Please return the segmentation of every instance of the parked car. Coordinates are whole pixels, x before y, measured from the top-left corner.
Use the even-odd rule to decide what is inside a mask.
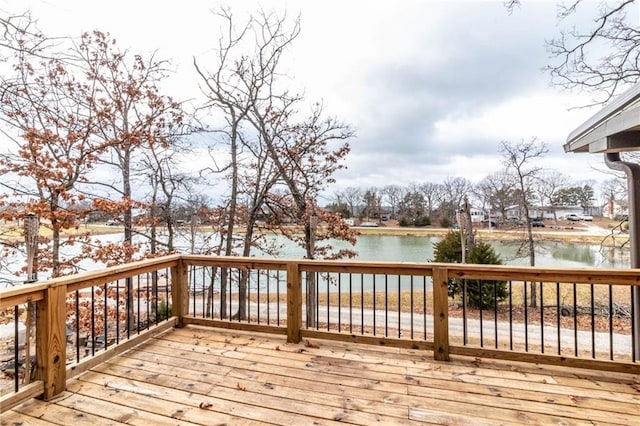
[[[580,219],[580,217],[576,214],[569,214],[564,218],[570,221],[579,221]]]
[[[585,214],[579,216],[580,220],[587,221],[593,221],[593,216]]]
[[[107,226],[118,226],[120,225],[118,221],[114,220],[109,220],[104,224]]]
[[[541,220],[533,220],[531,223],[532,227],[545,227],[545,225],[543,221]]]

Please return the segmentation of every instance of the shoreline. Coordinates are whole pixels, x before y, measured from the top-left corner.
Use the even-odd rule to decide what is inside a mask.
[[[536,228],[533,232],[535,240],[577,243],[600,244],[604,246],[619,246],[629,241],[629,234],[619,234],[613,235],[610,230],[601,227],[597,227],[598,232],[593,232],[594,228],[588,229],[577,229],[573,227],[550,227],[543,230]],[[442,237],[455,229],[450,228],[430,227],[412,227],[384,226],[368,227],[356,226],[352,228],[357,230],[359,235],[389,236]],[[522,240],[526,238],[526,229],[522,228],[509,229],[493,228],[495,229],[482,228],[473,230],[478,239],[492,241],[507,241]],[[76,237],[88,234],[93,236],[122,233],[122,228],[96,224],[88,226],[84,225],[75,229],[67,230],[63,233],[63,237]],[[12,232],[4,232],[5,241],[16,242],[22,240],[21,229],[12,227]],[[197,227],[199,232],[206,232],[210,229],[201,225]],[[41,231],[41,236],[50,236],[45,227]]]
[[[603,232],[599,234],[581,230],[553,229],[541,231],[536,230],[532,231],[536,240],[579,243],[600,244],[607,246],[617,246],[630,240],[628,234],[623,234],[612,236],[611,232],[605,233],[607,229],[601,228]],[[448,228],[439,228],[391,227],[382,226],[378,227],[355,227],[361,235],[400,236],[411,236],[442,237],[454,229]],[[512,241],[526,238],[526,229],[477,229],[473,231],[477,238],[483,240]]]

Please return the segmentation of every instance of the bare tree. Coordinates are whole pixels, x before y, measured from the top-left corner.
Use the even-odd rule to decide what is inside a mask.
[[[506,221],[508,208],[517,204],[516,193],[516,181],[512,175],[503,171],[486,176],[476,186],[475,192],[488,204],[488,208],[499,216],[502,221]]]
[[[108,155],[101,156],[102,163],[115,168],[121,176],[112,182],[93,182],[107,188],[112,195],[107,199],[100,200],[96,205],[122,214],[122,222],[124,226],[124,244],[112,247],[112,251],[121,250],[121,261],[129,262],[133,259],[136,248],[133,242],[134,229],[133,212],[134,206],[139,205],[134,198],[132,183],[136,154],[149,147],[156,145],[166,146],[181,132],[184,116],[181,106],[172,99],[160,93],[159,84],[168,76],[163,61],[158,61],[152,56],[146,58],[140,55],[132,55],[128,52],[119,50],[115,42],[108,34],[97,31],[83,34],[79,44],[74,48],[75,62],[81,71],[87,76],[89,83],[96,88],[96,95],[89,100],[90,106],[96,115],[102,118],[103,124],[96,136],[102,143],[111,148]],[[110,199],[118,195],[120,200],[114,201]]]
[[[208,100],[202,109],[214,111],[222,116],[225,126],[216,133],[222,136],[229,152],[229,161],[222,165],[214,164],[213,171],[227,174],[230,190],[225,212],[225,230],[220,234],[224,241],[224,254],[232,255],[237,243],[241,244],[242,255],[248,256],[254,243],[254,228],[263,209],[270,190],[276,184],[280,171],[274,167],[264,140],[272,136],[257,125],[273,118],[275,123],[279,121],[268,114],[274,105],[283,100],[294,102],[297,98],[288,98],[286,90],[277,90],[277,83],[281,57],[288,47],[298,36],[300,29],[299,17],[289,24],[287,18],[260,11],[256,15],[249,16],[244,24],[238,25],[229,8],[221,8],[213,13],[221,23],[222,34],[218,40],[211,65],[205,65],[204,60],[194,59],[194,65],[200,77],[201,89]],[[238,315],[245,320],[245,309],[246,277],[242,276],[239,284],[240,304]],[[242,215],[246,231],[241,242],[234,241],[236,222]],[[221,273],[221,300],[225,298],[227,285],[227,274],[224,269]],[[221,315],[226,317],[226,307],[221,304]],[[245,199],[245,206],[240,206],[241,199]]]
[[[39,58],[44,59],[53,59],[54,55],[51,49],[60,39],[48,36],[42,33],[38,28],[35,21],[30,12],[16,13],[10,13],[0,9],[0,30],[3,36],[0,40],[0,59],[6,59],[7,55],[14,53],[19,52],[23,55],[29,56],[33,59]]]
[[[224,33],[218,42],[213,67],[205,67],[200,60],[193,60],[201,79],[202,88],[209,102],[204,107],[215,109],[225,119],[225,127],[218,133],[224,135],[230,153],[228,162],[217,167],[217,171],[227,173],[231,189],[226,218],[226,254],[232,253],[235,222],[242,217],[245,227],[242,254],[247,255],[261,235],[253,235],[259,216],[271,216],[273,226],[281,226],[284,220],[303,226],[303,236],[294,235],[289,228],[283,228],[284,234],[305,247],[307,258],[330,256],[328,247],[314,244],[320,239],[315,224],[316,218],[321,217],[327,224],[328,235],[335,237],[337,229],[348,229],[339,216],[323,212],[316,205],[317,193],[333,181],[332,173],[344,166],[340,163],[349,150],[348,145],[334,146],[334,142],[348,139],[353,131],[335,119],[325,117],[322,104],[315,104],[309,117],[300,120],[299,106],[303,99],[301,95],[289,92],[281,81],[280,61],[289,46],[298,36],[300,29],[299,17],[289,21],[286,16],[260,11],[249,17],[244,25],[237,27],[230,10],[222,8],[215,14],[223,23]],[[238,282],[240,298],[238,317],[246,320],[245,298],[246,288],[246,276],[241,276]]]
[[[468,179],[460,177],[447,177],[442,185],[442,199],[440,207],[441,213],[443,216],[451,220],[455,219],[457,210],[459,209],[463,202],[464,196],[472,192],[473,186],[471,182]]]
[[[530,207],[534,194],[535,183],[543,169],[533,164],[539,159],[543,157],[548,151],[545,143],[534,137],[527,141],[523,140],[518,143],[511,143],[504,141],[501,144],[501,152],[503,156],[503,163],[507,169],[512,171],[516,177],[519,191],[520,205],[523,210],[526,223],[528,250],[530,265],[535,267],[535,243],[530,216]],[[537,306],[536,286],[536,282],[530,282],[531,298],[530,305],[533,307]]]
[[[569,177],[557,171],[547,171],[549,172],[542,173],[537,182],[536,190],[538,194],[538,198],[542,204],[546,203],[552,209],[555,223],[557,223],[557,208],[559,205],[558,198],[558,194],[561,189],[565,188],[569,185],[570,181]]]
[[[181,152],[177,150],[178,142],[165,145],[152,145],[143,151],[141,159],[136,172],[145,178],[145,183],[150,188],[147,199],[143,200],[148,212],[143,216],[138,218],[133,222],[139,227],[146,227],[149,231],[142,236],[149,242],[151,254],[157,255],[163,252],[168,253],[175,251],[175,238],[177,222],[174,214],[178,203],[189,200],[189,193],[194,183],[194,177],[180,171],[177,166],[180,162],[179,158]],[[158,226],[163,226],[167,232],[166,240],[158,238]]]
[[[606,103],[631,84],[637,82],[640,76],[638,64],[640,60],[640,33],[637,26],[637,11],[635,0],[599,1],[570,0],[558,2],[558,17],[560,33],[546,42],[548,50],[555,61],[546,67],[554,84],[569,89],[577,89],[591,93],[593,97],[591,105]],[[585,12],[592,14],[596,8],[593,19],[577,24],[571,21],[573,17]],[[521,0],[505,0],[504,5],[510,14],[520,7]]]
[[[358,215],[359,211],[360,203],[363,197],[361,189],[356,187],[346,187],[342,193],[343,201],[347,204],[351,212],[351,216],[354,217]]]
[[[548,50],[557,61],[547,67],[553,83],[564,88],[586,90],[594,95],[593,104],[605,103],[630,84],[637,82],[640,75],[638,64],[640,60],[640,33],[637,26],[637,9],[634,0],[620,0],[612,2],[599,1],[597,14],[588,28],[582,28],[569,23],[571,17],[585,8],[592,8],[595,4],[581,0],[573,0],[567,3],[559,3],[559,20],[568,22],[570,29],[563,29],[558,36],[547,42]]]
[[[401,188],[397,185],[387,185],[381,189],[381,193],[389,204],[392,210],[391,213],[391,217],[395,219],[397,210],[398,204],[401,198],[402,192]]]
[[[426,203],[426,208],[427,210],[425,214],[428,216],[431,216],[436,207],[436,203],[442,196],[442,185],[435,183],[427,182],[419,185],[419,189],[423,196]]]
[[[329,241],[339,239],[354,244],[356,231],[343,222],[339,213],[332,214],[317,207],[318,194],[334,181],[333,174],[344,166],[342,162],[349,151],[349,145],[343,142],[352,137],[353,131],[346,125],[332,117],[324,117],[322,105],[316,104],[312,109],[310,116],[302,123],[294,123],[289,126],[290,131],[277,138],[264,138],[272,159],[280,173],[281,178],[289,193],[287,214],[298,224],[303,226],[304,231],[301,237],[293,233],[287,228],[282,228],[283,234],[304,248],[308,259],[353,257],[356,253],[348,249],[334,250]],[[306,298],[306,318],[309,326],[316,326],[317,289],[315,277],[312,273],[307,279]],[[324,228],[324,232],[320,233],[317,225],[320,219],[327,224]],[[317,244],[323,240],[328,243]]]

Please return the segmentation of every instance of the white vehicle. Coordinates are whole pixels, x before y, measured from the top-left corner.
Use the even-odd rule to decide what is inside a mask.
[[[593,216],[584,214],[579,216],[579,219],[585,221],[593,221]]]

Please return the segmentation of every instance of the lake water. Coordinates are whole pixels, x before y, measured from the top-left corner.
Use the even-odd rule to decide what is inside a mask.
[[[536,255],[536,265],[543,267],[589,267],[626,269],[630,266],[629,250],[602,248],[598,245],[545,241],[537,242]],[[433,249],[434,244],[439,241],[439,237],[417,236],[392,236],[360,235],[354,248],[358,253],[357,260],[374,261],[423,262],[432,260],[434,256]],[[518,256],[518,244],[510,242],[501,242],[493,241],[491,243],[506,264],[517,265],[528,265],[529,261],[525,251],[525,256]],[[301,258],[304,253],[302,249],[281,236],[271,236],[270,239],[281,246],[278,258]],[[25,261],[23,257],[17,256],[13,259],[5,259],[5,264],[17,271]],[[16,278],[5,270],[0,272],[0,289],[3,285],[2,278],[17,282]],[[102,240],[117,241],[123,237],[117,234],[98,237]],[[82,269],[89,270],[100,266],[88,261],[82,263]],[[180,250],[187,253],[190,244],[185,239]],[[335,247],[340,248],[347,248],[351,246],[343,242],[336,242]],[[253,255],[258,257],[262,254],[258,251],[254,251]],[[40,273],[41,280],[45,278],[45,274]]]
[[[630,262],[628,249],[618,249],[604,248],[598,245],[548,241],[541,241],[536,243],[536,265],[544,267],[572,267],[629,268]],[[359,253],[356,259],[370,261],[385,261],[424,262],[433,260],[434,254],[434,244],[439,241],[440,237],[416,236],[410,236],[360,235],[354,248]],[[526,249],[521,252],[525,255],[518,255],[519,244],[511,242],[489,241],[494,247],[505,264],[526,266],[530,264]],[[303,249],[294,246],[283,237],[275,237],[283,246],[279,257],[300,258],[303,254]],[[335,245],[340,248],[348,248],[349,244],[339,243]]]

